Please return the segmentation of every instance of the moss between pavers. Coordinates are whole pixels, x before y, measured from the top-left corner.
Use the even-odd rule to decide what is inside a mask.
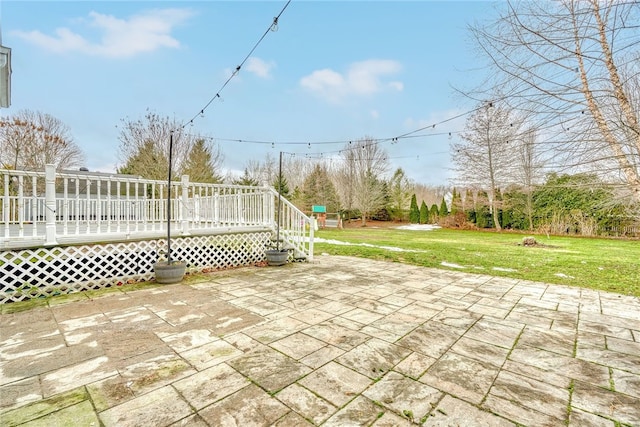
[[[150,281],[145,282],[139,282],[130,284],[126,284],[116,289],[124,292],[128,292],[147,289],[160,287],[165,286],[156,282]]]
[[[79,301],[83,301],[88,299],[88,298],[85,292],[73,292],[75,293],[64,294],[52,296],[47,298],[49,306],[61,305]]]
[[[7,427],[16,426],[40,418],[82,402],[87,401],[89,397],[84,386],[70,391],[56,395],[44,400],[32,403],[28,405],[5,412],[1,416],[2,424]],[[69,424],[57,424],[60,425],[74,425],[74,423]],[[48,426],[56,424],[47,423]]]
[[[180,359],[168,362],[162,364],[148,374],[132,380],[131,389],[134,393],[139,393],[146,388],[167,380],[174,378],[183,371],[187,370],[191,367]]]
[[[118,376],[119,377],[112,377],[102,381],[88,385],[87,388],[91,397],[96,410],[100,412],[135,397],[134,393],[127,385],[125,380]]]
[[[190,369],[189,365],[180,359],[176,359],[162,364],[139,377],[128,376],[124,378],[121,376],[111,377],[99,382],[94,383],[87,386],[88,391],[95,407],[98,412],[101,412],[131,399],[151,389],[156,388],[176,378],[180,373]]]
[[[75,405],[71,406],[37,419],[31,421],[21,425],[21,427],[40,427],[63,426],[100,426],[97,414],[95,413],[90,401],[84,401]]]
[[[30,300],[24,301],[0,304],[2,312],[2,314],[8,314],[17,313],[30,310],[37,307],[47,307],[47,299],[43,298],[37,298]]]

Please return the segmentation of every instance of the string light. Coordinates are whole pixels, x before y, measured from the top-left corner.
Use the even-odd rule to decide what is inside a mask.
[[[371,144],[378,144],[386,142],[390,142],[397,145],[400,139],[432,137],[443,135],[447,135],[450,141],[454,134],[459,134],[465,131],[452,131],[436,133],[432,132],[420,134],[419,132],[427,130],[431,130],[442,124],[470,114],[486,107],[487,103],[483,105],[436,123],[431,124],[400,135],[388,138],[367,138],[367,142]],[[307,145],[308,150],[311,150],[311,145],[336,144],[341,144],[347,147],[328,153],[341,154],[352,149],[353,145],[353,140],[332,141],[315,141],[311,142],[307,141],[277,141],[278,144],[285,144],[294,145],[303,144]],[[276,142],[272,141],[251,140],[204,137],[215,141],[224,141],[244,143],[271,144],[271,148],[275,148]],[[559,126],[551,122],[547,122],[541,126],[539,125],[534,128],[538,131],[542,131]],[[564,123],[578,119],[574,116],[565,120],[559,125],[563,131],[569,131],[571,128]],[[328,152],[324,151],[315,155],[323,158]],[[306,153],[304,158],[314,158],[312,154]],[[516,135],[516,139],[530,131],[527,128],[520,136]],[[515,123],[509,123],[509,128],[514,128]],[[554,143],[551,141],[545,141],[539,143]],[[493,101],[487,105],[493,107]],[[584,114],[584,110],[580,110],[580,114]],[[220,97],[217,92],[215,97]],[[361,145],[363,150],[365,145]],[[415,158],[419,159],[419,155]],[[513,142],[513,139],[508,142]]]
[[[181,128],[185,128],[187,124],[194,122],[192,121],[197,118],[199,114],[204,115],[204,111],[209,107],[216,98],[220,98],[222,100],[220,94],[226,87],[232,79],[238,75],[242,67],[264,39],[268,33],[277,31],[279,19],[290,4],[291,0],[288,0],[277,16],[273,18],[273,21],[247,54],[239,65],[237,65],[234,71],[227,79],[216,93],[194,117],[182,124]]]

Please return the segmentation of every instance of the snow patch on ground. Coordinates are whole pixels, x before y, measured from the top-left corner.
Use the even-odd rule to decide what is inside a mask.
[[[360,246],[364,247],[377,248],[383,249],[395,252],[428,252],[426,251],[414,250],[395,247],[389,246],[384,246],[374,245],[366,243],[353,243],[342,241],[329,239],[315,238],[314,236],[314,242],[325,243],[336,245]]]
[[[405,225],[396,227],[394,228],[401,230],[406,230],[425,231],[429,231],[442,228],[440,226],[431,224],[408,224],[410,225]]]
[[[426,253],[430,251],[406,249],[390,246],[383,246],[366,243],[353,243],[344,241],[314,237],[314,242],[321,243],[325,243],[333,245],[359,246],[364,247],[377,248],[395,252]],[[398,227],[398,229],[417,230],[433,230],[441,227],[436,225],[420,224],[414,224],[410,225]],[[460,269],[465,269],[469,267],[444,261],[443,261],[439,265],[446,267]],[[516,272],[519,270],[508,268],[496,267],[492,267],[493,270],[507,272]],[[559,277],[573,278],[574,277],[563,275],[559,273],[555,275]],[[475,269],[484,269],[484,267],[472,266]],[[328,255],[323,253],[322,255]]]
[[[454,268],[463,269],[467,268],[467,267],[453,263],[449,263],[444,261],[440,263],[442,266]]]

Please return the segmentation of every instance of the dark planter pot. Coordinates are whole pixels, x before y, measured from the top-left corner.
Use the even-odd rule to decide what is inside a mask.
[[[172,262],[171,264],[167,264],[166,261],[160,261],[153,265],[155,275],[155,279],[157,283],[164,284],[172,284],[181,282],[184,276],[186,268],[186,263],[182,262]]]
[[[267,250],[265,252],[268,265],[271,266],[281,266],[286,264],[288,260],[288,255],[289,255],[287,250],[280,250],[275,249],[271,250]]]

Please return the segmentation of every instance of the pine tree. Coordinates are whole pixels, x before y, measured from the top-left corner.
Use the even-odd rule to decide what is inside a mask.
[[[389,209],[392,213],[393,219],[402,221],[405,217],[407,202],[410,202],[412,185],[410,180],[406,176],[404,171],[400,168],[398,168],[389,182],[388,188],[389,198]]]
[[[288,184],[286,179],[283,175],[281,180],[280,181],[277,177],[273,184],[274,189],[279,192],[282,196],[283,197],[288,198],[289,194],[289,191]]]
[[[339,206],[339,199],[335,188],[330,178],[326,167],[319,165],[315,165],[312,171],[305,178],[301,191],[300,198],[302,202],[303,211],[311,211],[313,205],[321,205],[326,206],[327,212],[332,213],[338,212]]]
[[[411,199],[410,208],[410,216],[409,214],[410,223],[415,224],[419,223],[420,221],[420,211],[418,207],[417,202],[416,194],[413,194]]]
[[[429,210],[424,200],[423,200],[420,207],[420,222],[421,224],[425,224],[429,223]]]
[[[443,218],[449,215],[449,210],[445,200],[443,197],[439,210],[439,216]]]
[[[453,190],[451,208],[450,212],[452,216],[454,216],[458,213],[463,211],[463,207],[462,200],[460,192],[456,191],[455,187]]]
[[[437,224],[439,220],[439,213],[438,206],[435,204],[433,204],[430,209],[430,214],[429,212],[430,218],[432,223]]]
[[[465,198],[464,209],[466,216],[467,221],[476,224],[476,211],[474,199],[473,194],[470,189],[467,188]]]
[[[233,180],[233,184],[236,185],[257,186],[258,186],[258,184],[257,180],[251,177],[249,173],[247,168],[245,168],[242,176],[238,179]]]
[[[478,193],[476,209],[476,224],[478,228],[492,228],[492,216],[490,211],[489,202],[488,196],[486,191],[480,191]]]
[[[212,148],[206,145],[205,141],[202,139],[197,139],[191,148],[185,161],[181,174],[188,175],[191,182],[202,183],[222,183],[223,181],[222,177],[215,174]]]

